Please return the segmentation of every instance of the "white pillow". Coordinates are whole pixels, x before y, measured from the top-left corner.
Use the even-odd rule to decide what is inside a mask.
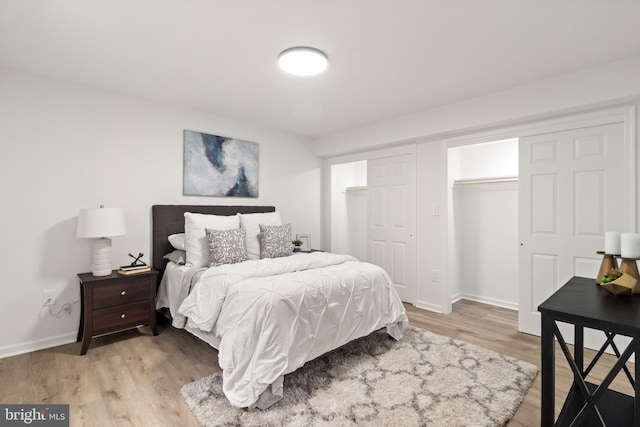
[[[186,238],[185,233],[176,233],[178,234],[173,234],[169,236],[168,235],[168,240],[173,247],[173,248],[177,250],[186,251],[186,245],[185,240]]]
[[[179,265],[184,265],[186,262],[186,252],[181,250],[176,249],[170,253],[163,256],[163,259],[166,259]]]
[[[249,259],[255,260],[260,259],[260,243],[258,237],[260,230],[259,226],[260,224],[272,226],[282,225],[282,223],[279,212],[244,214],[239,214],[241,227],[245,228],[246,234],[246,248],[248,260]]]
[[[204,267],[209,265],[209,252],[205,229],[228,230],[239,228],[239,217],[236,215],[231,216],[215,215],[209,215],[185,212],[184,217],[185,217],[186,253],[186,262],[196,267]]]

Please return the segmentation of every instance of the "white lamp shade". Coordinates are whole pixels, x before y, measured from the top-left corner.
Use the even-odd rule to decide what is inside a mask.
[[[80,209],[77,224],[77,238],[95,238],[119,236],[126,234],[126,228],[123,210],[119,208],[100,208]]]

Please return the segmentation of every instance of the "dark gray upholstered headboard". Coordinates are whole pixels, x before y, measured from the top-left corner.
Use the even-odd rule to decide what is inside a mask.
[[[172,234],[184,232],[184,213],[189,212],[206,214],[225,215],[234,215],[237,213],[257,213],[274,212],[276,207],[270,206],[221,206],[199,205],[153,205],[152,210],[152,267],[162,273],[157,277],[161,277],[167,262],[161,258],[172,251],[173,249],[168,240],[168,236]]]

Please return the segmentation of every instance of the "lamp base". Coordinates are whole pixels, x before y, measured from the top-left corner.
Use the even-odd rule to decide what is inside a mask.
[[[93,276],[106,276],[112,274],[111,263],[111,255],[112,253],[111,238],[103,238],[95,239],[93,245],[93,259],[91,273],[92,271]]]

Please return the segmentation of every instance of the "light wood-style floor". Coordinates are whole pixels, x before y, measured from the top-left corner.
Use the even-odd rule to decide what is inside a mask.
[[[198,426],[178,391],[183,385],[219,370],[216,351],[188,333],[172,328],[166,322],[159,325],[160,335],[153,337],[147,327],[94,339],[86,356],[80,356],[80,342],[8,358],[0,359],[0,403],[69,403],[71,426]],[[408,314],[412,325],[468,342],[539,365],[540,361],[540,338],[517,332],[517,312],[464,300],[454,304],[452,315],[442,315],[407,306]],[[538,426],[540,417],[540,373],[509,426]],[[571,373],[560,351],[556,349],[556,411],[561,406],[572,379]],[[591,378],[598,383],[614,363],[612,356],[605,356]],[[625,377],[619,375],[612,388],[631,394],[632,390]],[[586,352],[585,359],[590,360],[593,352]]]

